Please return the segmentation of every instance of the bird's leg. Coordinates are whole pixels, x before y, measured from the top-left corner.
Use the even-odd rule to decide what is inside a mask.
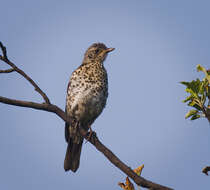
[[[88,126],[89,130],[89,138],[91,138],[93,132],[91,126],[91,125]],[[89,139],[88,138],[88,140],[89,140]]]
[[[91,126],[90,124],[88,127],[89,131],[88,138],[87,136],[87,141],[85,142],[88,142],[90,140],[93,133]]]

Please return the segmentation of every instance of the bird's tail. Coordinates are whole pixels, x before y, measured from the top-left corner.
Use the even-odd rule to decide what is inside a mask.
[[[80,140],[79,143],[75,143],[71,137],[68,142],[68,144],[65,157],[64,163],[64,167],[65,171],[72,170],[74,172],[76,172],[79,166],[80,160],[81,151],[83,142],[83,139]]]

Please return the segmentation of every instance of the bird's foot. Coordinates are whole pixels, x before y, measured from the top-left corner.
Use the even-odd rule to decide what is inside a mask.
[[[89,126],[89,130],[90,129],[88,133],[87,131],[87,136],[86,143],[91,140],[91,138],[95,132],[92,130],[91,126]]]
[[[90,129],[87,139],[88,142],[90,140],[93,133],[92,128],[91,130],[91,126]]]

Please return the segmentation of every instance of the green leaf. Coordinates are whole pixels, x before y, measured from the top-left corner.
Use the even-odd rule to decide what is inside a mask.
[[[181,81],[180,83],[188,87],[189,83],[190,82]]]
[[[191,83],[191,87],[193,91],[197,94],[199,93],[200,87],[202,83],[202,80],[201,82],[198,78],[195,82],[194,79]]]
[[[199,79],[195,79],[197,80],[194,80],[190,82],[186,83],[186,82],[183,83],[187,85],[186,92],[190,93],[195,97],[197,97],[201,89],[202,81],[199,80]]]
[[[196,66],[197,68],[198,73],[199,71],[203,71],[205,74],[206,70],[206,69],[202,66],[199,64]]]
[[[201,111],[202,111],[201,107],[199,105],[195,104],[191,107],[193,107],[198,110]]]
[[[199,79],[193,80],[190,82],[183,81],[181,82],[180,83],[186,86],[185,92],[190,93],[190,94],[183,102],[189,104],[187,105],[193,107],[193,109],[188,112],[185,116],[185,118],[190,118],[191,116],[191,120],[195,120],[201,117],[201,116],[203,112],[203,109],[205,106],[207,100],[208,102],[207,108],[210,109],[210,69],[208,70],[207,70],[199,64],[198,66],[197,64],[197,71],[202,71],[205,75],[205,77],[201,80]],[[207,99],[208,97],[208,101]]]
[[[193,100],[187,104],[189,105],[187,106],[191,106],[194,107],[192,106],[197,105],[195,101]]]
[[[189,93],[195,98],[199,97],[198,96],[191,88],[186,88],[185,91]]]
[[[182,84],[186,86],[186,87],[185,91],[191,94],[193,97],[198,98],[198,95],[201,94],[201,96],[204,92],[205,87],[206,83],[204,81],[200,81],[200,79],[195,79],[197,80],[194,80],[190,82],[184,82],[186,81],[179,82]]]
[[[204,67],[203,67],[199,64],[198,63],[197,68],[198,73],[200,71],[204,72],[205,76],[209,83],[210,85],[210,76]]]
[[[196,114],[192,116],[191,119],[191,120],[195,120],[201,117],[200,115]]]
[[[204,93],[205,87],[205,83],[206,82],[202,81],[199,86],[199,94],[203,95]]]
[[[204,105],[206,100],[206,95],[204,93],[201,97],[201,101],[202,105]]]
[[[191,110],[185,115],[185,119],[189,118],[189,117],[193,116],[198,113],[198,110]]]
[[[208,86],[206,91],[208,92],[206,93],[208,98],[210,99],[210,86]]]
[[[207,75],[206,78],[207,78],[209,85],[210,83],[210,75]]]
[[[181,102],[185,103],[193,99],[192,95],[189,96],[184,100]]]

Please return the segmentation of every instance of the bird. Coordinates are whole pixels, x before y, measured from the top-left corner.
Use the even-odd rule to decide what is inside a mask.
[[[71,74],[67,89],[66,104],[65,112],[72,120],[71,124],[65,123],[65,139],[67,143],[67,148],[64,163],[64,170],[67,171],[71,170],[72,172],[76,172],[79,167],[82,147],[83,142],[84,138],[80,134],[78,127],[79,126],[88,131],[92,132],[91,125],[95,120],[101,113],[105,107],[108,95],[108,79],[107,72],[104,66],[104,62],[109,52],[111,52],[116,48],[107,48],[105,44],[101,43],[94,43],[86,50],[82,64]]]

